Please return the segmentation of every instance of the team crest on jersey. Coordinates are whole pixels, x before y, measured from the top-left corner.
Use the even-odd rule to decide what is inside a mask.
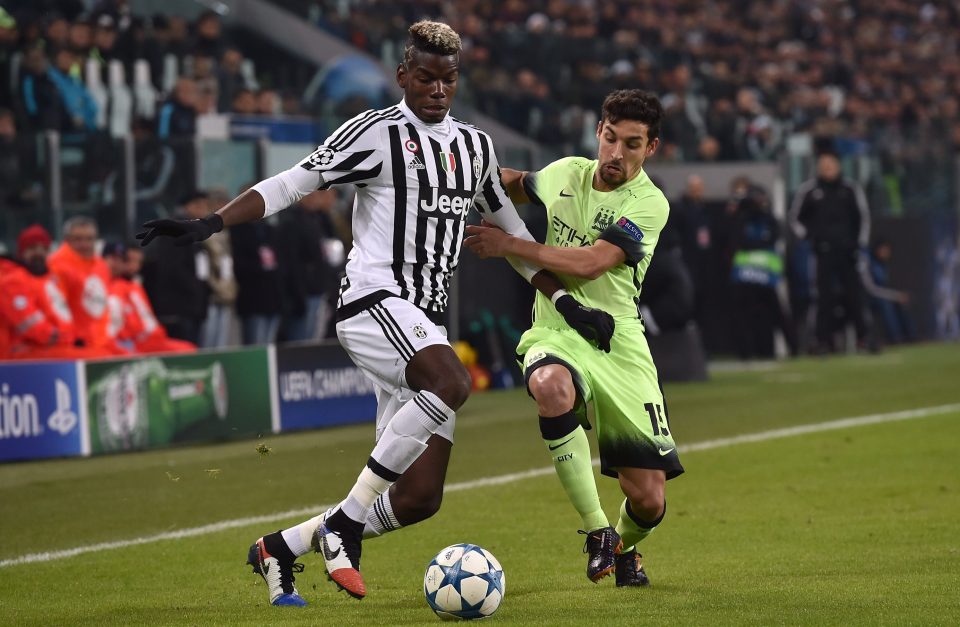
[[[455,154],[451,152],[440,152],[440,163],[443,170],[449,174],[455,171],[457,166],[456,161]]]
[[[417,338],[422,339],[427,338],[427,333],[425,329],[422,325],[418,323],[412,327],[412,331]]]
[[[482,170],[482,163],[480,158],[478,154],[473,154],[472,165],[475,179],[479,180],[481,176]]]
[[[333,161],[335,154],[334,150],[326,146],[322,146],[308,157],[308,162],[315,167],[321,167],[329,165]]]
[[[597,231],[603,231],[613,223],[614,211],[610,208],[600,206],[593,220],[592,228]]]

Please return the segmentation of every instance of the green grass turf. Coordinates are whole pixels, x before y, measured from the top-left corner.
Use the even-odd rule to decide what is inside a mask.
[[[358,603],[326,583],[320,559],[310,554],[297,585],[312,605],[304,610],[268,607],[264,583],[242,566],[246,549],[257,535],[299,520],[249,526],[176,541],[165,541],[41,563],[0,568],[0,624],[432,624],[436,621],[421,598],[422,573],[431,556],[449,543],[470,541],[492,550],[504,565],[508,588],[503,606],[490,622],[516,624],[957,624],[960,620],[960,455],[960,411],[936,416],[694,452],[682,456],[688,473],[668,485],[669,514],[664,525],[641,546],[654,586],[647,590],[616,590],[609,579],[596,586],[584,579],[578,521],[553,475],[448,494],[440,514],[424,524],[365,544],[364,569],[370,596]],[[273,453],[261,459],[250,441],[90,459],[0,466],[0,558],[134,537],[334,501],[348,489],[372,445],[372,428],[363,426],[264,438]],[[672,427],[680,444],[795,425],[960,402],[960,352],[954,344],[894,350],[881,355],[795,361],[759,370],[717,373],[709,383],[667,387]],[[516,391],[474,396],[458,419],[458,440],[447,481],[456,482],[546,466],[548,459],[538,435],[532,402]],[[601,478],[601,495],[612,516],[619,501],[615,482]]]

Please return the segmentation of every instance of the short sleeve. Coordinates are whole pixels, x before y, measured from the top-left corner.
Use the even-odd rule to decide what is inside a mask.
[[[661,194],[654,194],[636,200],[625,205],[615,218],[612,224],[602,231],[598,238],[620,247],[624,252],[626,257],[625,264],[634,268],[648,253],[652,252],[666,223],[669,212],[669,204]]]
[[[569,180],[569,167],[576,157],[569,157],[552,162],[541,170],[527,173],[523,180],[524,191],[532,203],[543,206],[547,206],[547,202],[565,191],[562,186]],[[565,192],[572,194],[572,189]]]

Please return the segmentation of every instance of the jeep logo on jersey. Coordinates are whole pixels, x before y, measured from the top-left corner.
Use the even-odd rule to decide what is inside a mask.
[[[430,199],[421,199],[420,204],[420,211],[427,214],[450,214],[461,217],[466,215],[472,205],[473,196],[471,192],[460,190],[439,190],[436,188],[431,188],[431,195]]]

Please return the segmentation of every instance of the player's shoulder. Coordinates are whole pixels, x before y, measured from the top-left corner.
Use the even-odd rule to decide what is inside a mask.
[[[323,146],[335,150],[346,150],[360,138],[372,134],[377,134],[386,126],[397,123],[405,117],[398,104],[384,109],[371,109],[357,115],[344,123],[325,140]]]
[[[550,163],[535,173],[540,180],[549,180],[565,184],[572,184],[579,186],[585,177],[592,177],[594,160],[582,157],[565,157]]]
[[[632,206],[642,207],[646,210],[652,210],[667,212],[669,211],[669,201],[661,189],[643,172],[641,181],[640,179],[636,184],[627,186],[622,190],[625,196],[624,203]]]
[[[450,120],[452,127],[452,131],[455,133],[475,135],[482,145],[493,146],[493,140],[489,133],[475,125],[463,121],[450,115]]]
[[[595,162],[595,160],[579,156],[567,156],[554,161],[547,165],[543,170],[561,171],[566,170],[582,174],[590,172]]]
[[[473,124],[464,121],[451,115],[449,118],[454,127],[458,129],[469,129],[481,135],[481,136],[489,138],[489,134],[484,131],[477,126]]]

